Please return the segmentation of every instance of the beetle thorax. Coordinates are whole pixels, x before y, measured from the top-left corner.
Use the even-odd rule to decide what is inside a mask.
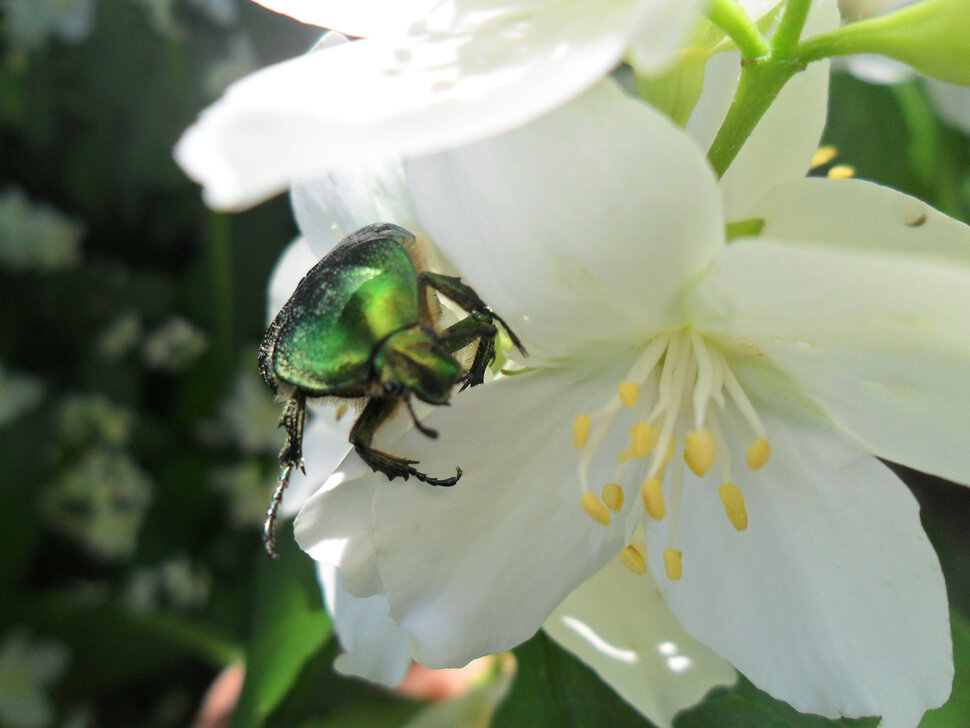
[[[439,347],[438,336],[432,328],[415,325],[393,333],[385,339],[375,352],[373,362],[374,373],[383,393],[402,396],[411,391],[420,399],[431,404],[442,404],[448,401],[453,388],[463,375],[462,367],[454,358]]]

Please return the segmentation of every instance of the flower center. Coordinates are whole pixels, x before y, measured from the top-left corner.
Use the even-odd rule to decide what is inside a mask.
[[[759,470],[771,456],[764,426],[718,346],[689,329],[657,336],[651,340],[608,402],[593,414],[579,414],[573,424],[573,444],[580,453],[578,467],[582,493],[579,503],[591,518],[605,526],[623,509],[625,493],[621,483],[639,482],[640,498],[627,515],[626,545],[620,552],[624,564],[636,574],[646,573],[646,553],[638,525],[647,518],[660,521],[670,513],[671,522],[664,562],[668,579],[677,580],[682,574],[682,552],[674,547],[685,477],[685,466],[700,479],[718,465],[721,483],[718,489],[728,520],[738,532],[746,530],[748,518],[743,494],[731,475],[731,456],[720,421],[728,406],[736,410],[747,424],[749,443],[744,457],[749,470]],[[591,486],[590,471],[609,432],[617,425],[616,420],[633,415],[626,447],[615,453],[615,477],[596,491]],[[683,451],[683,462],[673,457],[679,446]]]

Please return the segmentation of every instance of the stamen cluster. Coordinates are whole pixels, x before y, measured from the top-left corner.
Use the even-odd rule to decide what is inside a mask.
[[[639,525],[649,519],[660,521],[667,516],[669,499],[672,522],[664,558],[666,575],[673,581],[682,576],[682,552],[674,547],[685,476],[684,465],[700,479],[719,464],[722,482],[718,489],[727,517],[737,531],[747,530],[748,516],[742,491],[732,478],[730,451],[721,426],[722,412],[731,405],[749,425],[753,438],[744,455],[748,469],[759,470],[771,456],[764,426],[717,344],[689,329],[658,335],[650,341],[608,402],[595,413],[578,415],[573,424],[573,445],[580,453],[578,468],[582,493],[579,504],[594,521],[610,526],[614,514],[622,512],[625,500],[623,482],[640,482],[640,500],[626,515],[626,544],[620,554],[623,563],[635,574],[646,574],[646,551]],[[629,429],[628,445],[616,455],[615,477],[596,492],[590,486],[590,470],[605,440],[623,409],[641,415]],[[673,459],[680,443],[683,449],[683,462]],[[630,467],[638,471],[627,477]]]

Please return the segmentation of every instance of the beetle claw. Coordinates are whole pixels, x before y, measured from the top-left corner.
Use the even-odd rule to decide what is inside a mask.
[[[435,486],[450,487],[456,484],[462,476],[463,472],[460,467],[456,467],[456,475],[452,477],[443,479],[432,478],[426,474],[409,467],[409,472],[419,480],[427,484]]]

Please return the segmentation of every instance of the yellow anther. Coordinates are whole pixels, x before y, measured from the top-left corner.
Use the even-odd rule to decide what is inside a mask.
[[[748,523],[748,517],[743,495],[737,484],[729,482],[725,482],[719,488],[719,493],[724,506],[726,515],[736,530],[741,531],[746,530]]]
[[[680,550],[667,548],[663,554],[666,574],[670,580],[675,581],[680,579],[683,571],[682,562],[682,553]]]
[[[687,464],[697,477],[703,477],[714,465],[716,458],[716,446],[714,438],[710,430],[706,429],[691,431],[685,437],[685,444],[684,457]]]
[[[618,513],[622,508],[624,501],[624,491],[617,483],[611,482],[603,485],[602,496],[602,500],[611,511]]]
[[[746,463],[751,470],[759,470],[768,460],[771,453],[770,445],[766,439],[760,438],[751,443],[747,450],[746,455]]]
[[[811,161],[810,168],[813,169],[827,164],[836,158],[838,151],[834,146],[821,146],[815,152]]]
[[[639,385],[632,382],[621,382],[618,386],[618,394],[621,401],[627,408],[631,408],[636,404],[639,393]]]
[[[348,409],[347,405],[341,405],[336,409],[335,420],[339,422],[346,413]]]
[[[847,179],[852,178],[855,174],[855,168],[849,165],[837,165],[828,170],[827,177],[831,179]]]
[[[638,545],[631,544],[626,546],[621,550],[620,555],[622,562],[630,571],[639,576],[645,574],[647,570],[644,549]]]
[[[609,525],[611,521],[611,513],[603,501],[595,493],[587,492],[582,495],[580,501],[581,506],[592,519],[597,522],[604,525]]]
[[[573,440],[575,449],[582,449],[587,444],[591,423],[591,419],[588,415],[582,414],[574,419],[573,428]]]
[[[646,512],[655,520],[663,520],[665,513],[665,502],[662,487],[662,479],[658,477],[653,477],[643,482],[641,486],[641,492],[642,498]]]
[[[643,458],[651,451],[656,442],[656,436],[653,427],[645,422],[639,422],[630,428],[631,443],[629,450],[634,458]]]
[[[628,447],[628,449],[621,452],[617,455],[617,463],[622,465],[630,460],[632,456],[632,451]]]

